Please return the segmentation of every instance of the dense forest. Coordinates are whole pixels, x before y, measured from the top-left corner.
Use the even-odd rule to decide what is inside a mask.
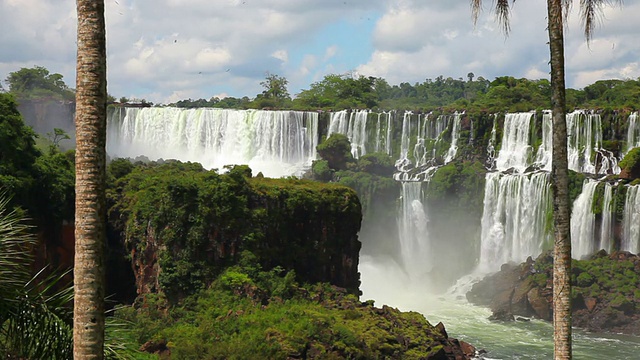
[[[412,84],[405,82],[391,85],[385,79],[354,74],[330,74],[292,96],[288,88],[288,80],[281,76],[268,73],[260,84],[264,90],[254,96],[216,98],[185,99],[166,105],[186,108],[209,107],[236,109],[338,110],[345,109],[403,110],[422,111],[443,110],[447,111],[464,110],[470,112],[508,112],[550,109],[550,82],[544,78],[536,80],[504,76],[489,80],[469,72],[466,79],[440,76]],[[598,81],[581,89],[567,89],[567,109],[583,108],[607,110],[637,110],[640,93],[640,79],[630,79],[622,80],[613,79]],[[18,101],[72,101],[74,91],[65,84],[60,74],[50,72],[43,67],[35,66],[10,73],[5,82]],[[117,98],[109,95],[109,103],[149,106],[154,104],[144,99]]]

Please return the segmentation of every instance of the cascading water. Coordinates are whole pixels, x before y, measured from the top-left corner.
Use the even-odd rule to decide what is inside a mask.
[[[603,249],[610,253],[613,249],[612,235],[613,215],[612,208],[613,190],[613,186],[608,183],[604,183],[604,193],[603,202],[601,227],[599,249]]]
[[[495,170],[496,155],[495,150],[497,134],[497,115],[493,115],[493,123],[489,141],[487,148],[487,157],[486,168],[490,171]]]
[[[401,250],[401,255],[404,269],[411,280],[416,281],[420,280],[431,270],[429,258],[432,255],[430,249],[428,225],[428,216],[426,207],[422,204],[422,182],[402,182],[401,209],[398,219],[399,227],[399,235]]]
[[[547,171],[551,171],[552,159],[552,142],[553,138],[552,121],[552,115],[551,111],[544,111],[542,117],[542,142],[539,147],[536,155],[536,159],[535,164],[542,170]]]
[[[640,252],[640,186],[638,185],[627,187],[626,197],[623,220],[622,227],[623,225],[623,237],[621,243],[621,250],[636,253]]]
[[[514,113],[506,114],[504,122],[502,144],[496,162],[496,169],[499,171],[506,171],[512,168],[519,173],[523,173],[531,163],[530,159],[532,150],[530,143],[530,128],[531,120],[535,113],[530,112],[528,113]]]
[[[628,153],[631,149],[636,147],[640,147],[640,125],[638,117],[638,112],[634,112],[629,115],[628,120],[627,141],[625,150],[624,154]]]
[[[207,168],[218,168],[230,164],[248,164],[255,172],[262,171],[265,176],[276,177],[299,174],[311,165],[311,161],[315,158],[318,135],[318,114],[314,112],[245,110],[233,110],[206,108],[196,109],[165,108],[128,108],[124,111],[114,111],[109,118],[107,152],[111,157],[130,157],[145,156],[153,160],[162,158],[198,162]]]
[[[460,114],[450,115],[441,115],[435,118],[428,114],[415,114],[406,111],[403,117],[400,156],[396,163],[397,171],[393,178],[398,181],[427,181],[441,165],[452,161],[457,151],[457,142],[459,138]],[[445,143],[442,138],[445,131],[451,127],[451,137],[452,141],[445,155],[441,145]]]
[[[497,172],[487,173],[486,179],[484,204],[482,222],[481,247],[479,270],[483,272],[497,271],[502,264],[509,262],[522,262],[529,256],[535,257],[541,253],[544,243],[549,240],[546,230],[547,213],[550,209],[551,200],[550,196],[549,175],[544,172],[529,174],[518,174],[508,175]]]
[[[451,142],[450,147],[444,159],[444,164],[451,162],[455,157],[457,153],[458,148],[457,143],[459,139],[460,133],[459,131],[460,127],[461,115],[463,114],[455,113],[453,121],[453,126],[451,134]]]
[[[585,111],[579,110],[566,115],[568,140],[568,155],[569,169],[582,173],[597,174],[617,174],[621,171],[618,166],[616,157],[610,152],[602,148],[602,129],[601,118],[599,114],[586,113]]]
[[[524,261],[528,256],[537,256],[542,250],[544,243],[550,238],[546,232],[547,216],[551,206],[549,174],[545,172],[525,173],[532,164],[532,147],[530,143],[530,126],[534,113],[513,113],[505,115],[501,148],[495,161],[496,172],[487,173],[485,180],[485,187],[480,256],[478,270],[482,272],[496,271],[503,263]]]
[[[593,201],[596,188],[599,183],[596,181],[588,179],[584,182],[581,194],[577,197],[573,204],[571,215],[571,220],[570,224],[572,248],[572,257],[578,259],[582,258],[583,256],[590,255],[595,251],[595,215],[593,211]]]
[[[346,110],[342,110],[331,114],[328,132],[328,136],[334,133],[345,134],[351,143],[351,153],[356,159],[366,154],[367,132],[367,121],[369,113],[369,110],[361,110],[349,112]]]

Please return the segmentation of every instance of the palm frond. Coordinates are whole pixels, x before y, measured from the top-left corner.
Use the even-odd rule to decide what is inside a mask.
[[[510,32],[510,2],[509,0],[496,0],[495,7],[495,15],[501,27],[503,32],[508,36]],[[472,17],[475,25],[477,24],[477,20],[482,9],[482,0],[471,0]],[[511,2],[515,2],[515,0],[512,0]]]
[[[508,36],[510,32],[510,9],[509,0],[497,0],[495,7],[496,16],[499,23],[502,27],[503,32]]]
[[[25,224],[21,215],[15,210],[9,210],[8,204],[10,199],[4,192],[0,192],[0,280],[0,293],[3,297],[14,298],[17,291],[29,280],[30,276],[29,266],[33,259],[31,250],[37,241],[31,232],[32,227]]]
[[[622,4],[622,0],[580,0],[580,6],[581,18],[584,30],[584,34],[588,43],[591,40],[598,21],[602,20],[603,16],[604,7],[608,5]]]

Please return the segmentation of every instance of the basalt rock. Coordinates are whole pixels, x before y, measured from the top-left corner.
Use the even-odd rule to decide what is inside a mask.
[[[572,293],[573,325],[595,332],[610,332],[640,335],[640,275],[640,257],[628,252],[615,252],[609,255],[602,250],[585,260],[574,260],[572,267]],[[514,316],[525,316],[551,321],[553,317],[552,302],[552,258],[550,253],[544,253],[534,261],[530,259],[519,265],[506,265],[498,272],[486,277],[475,285],[467,295],[467,299],[475,304],[489,307],[494,312],[491,318],[501,320],[510,319]]]

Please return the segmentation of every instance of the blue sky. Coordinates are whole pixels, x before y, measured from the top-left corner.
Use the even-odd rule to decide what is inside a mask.
[[[188,98],[209,98],[213,96],[253,97],[262,91],[260,84],[267,72],[286,77],[289,81],[289,93],[295,94],[326,75],[352,73],[386,78],[391,84],[420,82],[439,76],[463,78],[470,72],[488,79],[506,75],[536,79],[549,77],[545,1],[516,1],[512,11],[512,32],[506,39],[495,20],[488,0],[476,26],[472,24],[469,2],[465,0],[156,0],[105,0],[107,25],[109,93],[117,97],[142,98],[158,103],[166,103]],[[21,67],[45,66],[52,72],[61,73],[69,86],[75,87],[75,2],[54,0],[0,0],[0,80]],[[636,37],[640,31],[640,2],[625,2],[624,7],[605,8],[604,16],[589,47],[585,42],[576,9],[580,3],[576,0],[566,35],[567,84],[577,89],[601,79],[640,77],[640,43]]]

